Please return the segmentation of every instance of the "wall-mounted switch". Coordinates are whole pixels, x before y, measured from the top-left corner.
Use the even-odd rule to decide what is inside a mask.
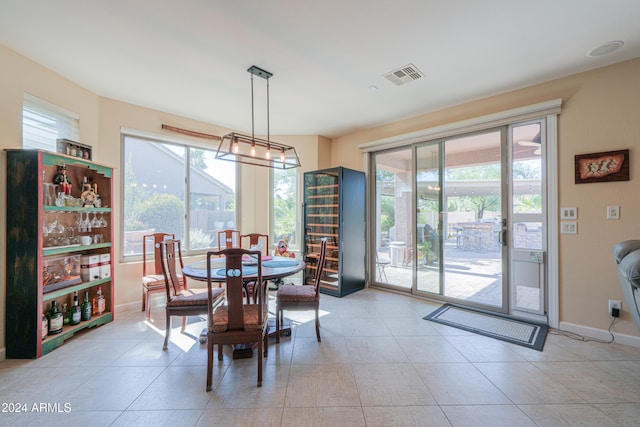
[[[560,230],[562,234],[576,234],[578,233],[577,228],[577,222],[573,221],[565,221],[561,222],[561,230]]]
[[[577,208],[575,207],[562,207],[560,212],[562,212],[560,216],[562,220],[574,220],[578,219],[577,214]]]

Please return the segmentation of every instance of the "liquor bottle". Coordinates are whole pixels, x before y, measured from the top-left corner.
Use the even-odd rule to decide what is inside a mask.
[[[65,302],[62,306],[62,308],[63,324],[65,325],[69,324],[69,317],[68,306]]]
[[[89,300],[88,291],[85,291],[84,298],[81,308],[81,320],[83,321],[87,321],[91,319],[92,311],[92,306]]]
[[[80,323],[81,319],[81,309],[79,305],[79,300],[77,290],[74,294],[73,299],[73,303],[70,309],[69,318],[69,323],[72,325],[76,325]]]
[[[46,337],[48,333],[48,320],[47,316],[43,313],[42,316],[41,334],[41,338],[43,341]]]
[[[96,295],[93,300],[93,314],[97,315],[101,315],[104,313],[105,309],[106,301],[103,295],[102,294],[102,290],[101,286],[98,286],[97,294]]]
[[[64,321],[62,314],[57,306],[57,303],[54,299],[51,304],[51,308],[49,313],[48,324],[48,334],[53,335],[62,332],[63,325]]]

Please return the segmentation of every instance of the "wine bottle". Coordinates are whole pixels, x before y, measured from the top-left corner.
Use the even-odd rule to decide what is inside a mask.
[[[69,323],[72,325],[76,325],[80,323],[81,319],[81,309],[79,305],[79,300],[77,290],[74,294],[73,298],[73,302],[72,306],[70,310],[69,319]]]
[[[92,311],[92,306],[89,300],[88,291],[85,291],[84,298],[81,308],[81,320],[83,321],[87,321],[91,319]]]
[[[63,324],[65,325],[69,324],[69,316],[68,307],[66,303],[65,302],[62,306],[62,308]]]
[[[103,295],[102,294],[102,290],[101,286],[98,286],[97,294],[96,295],[93,300],[93,314],[97,315],[101,315],[104,313],[105,309],[106,301]]]
[[[51,308],[49,313],[48,324],[48,334],[53,335],[62,332],[63,325],[64,321],[62,314],[57,306],[57,301],[53,300],[51,304]]]
[[[46,337],[48,333],[48,320],[47,316],[43,313],[42,315],[41,334],[41,338],[43,341]]]

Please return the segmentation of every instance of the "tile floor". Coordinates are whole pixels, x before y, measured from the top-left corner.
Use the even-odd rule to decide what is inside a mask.
[[[62,425],[119,426],[333,426],[631,426],[640,424],[640,349],[616,344],[584,343],[559,335],[549,335],[543,353],[421,320],[438,305],[404,296],[368,289],[340,299],[322,295],[322,343],[316,343],[313,324],[308,317],[296,316],[293,337],[284,337],[279,345],[271,343],[265,365],[263,388],[256,388],[256,359],[232,360],[227,350],[223,362],[214,361],[214,391],[205,393],[206,347],[196,340],[204,322],[193,319],[185,336],[174,330],[169,351],[162,352],[163,331],[145,322],[143,312],[120,313],[112,323],[80,335],[38,360],[0,361],[0,425],[23,426]],[[27,413],[7,413],[17,404],[25,404]],[[153,310],[159,324],[164,324],[162,308]]]

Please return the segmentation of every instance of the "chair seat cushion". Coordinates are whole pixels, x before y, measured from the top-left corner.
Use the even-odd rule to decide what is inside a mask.
[[[303,286],[298,286],[291,284],[287,284],[280,286],[277,292],[277,300],[281,302],[315,301],[319,299],[316,295],[316,291],[314,286],[305,285]]]
[[[207,289],[190,289],[184,290],[179,294],[171,299],[166,305],[170,307],[178,307],[198,305],[206,306],[208,302]],[[212,291],[213,300],[215,301],[222,297],[224,290],[223,288],[213,288]]]
[[[243,306],[244,331],[252,331],[261,330],[267,320],[268,310],[266,306],[263,306],[262,315],[262,320],[259,319],[259,304],[247,304]],[[222,305],[215,310],[213,316],[213,323],[212,332],[218,333],[227,331],[229,326],[228,313],[228,306]]]
[[[148,288],[157,287],[164,287],[165,281],[164,276],[162,275],[147,275],[149,276],[144,276],[142,279],[142,285]]]
[[[164,288],[165,284],[165,280],[164,275],[147,275],[142,278],[142,283],[145,288],[150,289]],[[181,282],[183,279],[182,275],[178,275],[178,278]]]

